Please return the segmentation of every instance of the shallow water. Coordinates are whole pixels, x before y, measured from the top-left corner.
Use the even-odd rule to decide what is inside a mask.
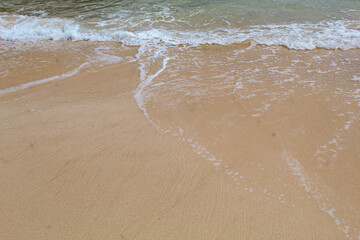
[[[189,49],[176,47],[167,49],[167,55],[153,62],[149,69],[159,69],[146,74],[150,80],[145,87],[139,87],[138,102],[151,121],[164,132],[172,134],[188,144],[202,157],[206,159],[218,170],[229,176],[239,187],[239,191],[262,193],[264,200],[278,199],[281,203],[295,208],[309,201],[315,202],[319,209],[333,220],[336,227],[343,232],[345,238],[354,239],[359,235],[360,213],[357,209],[360,195],[358,185],[360,179],[357,173],[360,166],[358,149],[360,116],[360,84],[358,80],[360,65],[360,50],[337,51],[320,49],[303,51],[291,50],[278,46],[265,47],[248,43],[234,46],[207,46]],[[296,181],[300,189],[293,189],[291,181]],[[304,190],[308,195],[308,199],[304,199],[300,194]],[[288,178],[290,173],[295,179]]]

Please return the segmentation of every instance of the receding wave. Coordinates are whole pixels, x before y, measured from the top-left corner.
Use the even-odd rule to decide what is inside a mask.
[[[88,27],[82,22],[77,22],[73,20],[57,18],[44,18],[32,16],[14,15],[2,15],[0,18],[0,38],[4,40],[42,40],[46,39],[57,40],[65,40],[110,41],[121,42],[127,45],[135,46],[147,43],[160,43],[172,45],[184,45],[197,46],[205,44],[212,44],[227,45],[241,43],[247,41],[253,41],[260,44],[269,45],[281,45],[291,49],[313,49],[317,48],[336,49],[343,49],[360,48],[360,21],[326,21],[314,24],[297,24],[251,26],[244,29],[229,28],[215,29],[207,31],[200,31],[170,30],[163,28],[157,28],[134,31],[129,31],[117,28]]]

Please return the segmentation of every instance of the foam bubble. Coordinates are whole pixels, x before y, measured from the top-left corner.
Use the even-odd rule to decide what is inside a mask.
[[[353,75],[351,80],[356,81],[360,81],[360,76]]]

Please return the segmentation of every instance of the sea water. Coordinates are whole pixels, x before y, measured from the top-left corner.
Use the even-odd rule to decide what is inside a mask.
[[[276,1],[272,0],[238,1],[234,0],[218,1],[109,1],[103,2],[93,1],[8,1],[0,3],[0,38],[8,40],[22,39],[26,40],[41,39],[63,39],[105,41],[116,41],[132,45],[139,45],[145,42],[161,42],[167,44],[187,44],[191,45],[210,44],[220,44],[224,45],[243,42],[249,40],[268,45],[282,45],[296,49],[312,49],[318,47],[337,49],[346,49],[359,47],[359,32],[360,2],[356,0],[311,0],[307,1],[289,0]]]

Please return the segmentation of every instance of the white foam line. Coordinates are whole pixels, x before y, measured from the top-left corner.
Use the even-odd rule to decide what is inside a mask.
[[[336,215],[336,208],[332,207],[327,198],[324,198],[319,189],[315,187],[313,183],[305,173],[303,168],[297,159],[295,159],[290,153],[283,151],[283,155],[293,175],[295,175],[297,179],[299,185],[303,187],[305,191],[313,197],[317,203],[319,208],[333,219],[335,224],[336,224],[338,229],[343,232],[348,239],[353,239],[347,234],[350,227],[345,225],[345,219],[341,219],[341,222]],[[352,228],[353,231],[359,233],[357,228]]]
[[[163,60],[162,68],[160,69],[154,74],[146,78],[145,77],[145,73],[141,73],[141,83],[140,83],[135,91],[135,95],[134,96],[137,103],[140,108],[144,113],[145,117],[149,119],[149,115],[146,110],[144,100],[142,94],[143,93],[145,88],[150,85],[153,80],[154,79],[162,72],[166,69],[167,65],[167,64],[170,59],[169,57],[165,57]],[[141,69],[141,71],[144,71],[144,69]]]
[[[22,84],[18,86],[12,87],[6,89],[0,90],[0,95],[8,93],[14,92],[28,88],[32,86],[40,85],[51,81],[63,79],[70,77],[74,75],[80,71],[83,68],[89,64],[90,63],[83,63],[77,68],[69,72],[59,75],[47,78],[41,80],[33,81],[28,83]]]
[[[350,116],[349,120],[345,122],[345,125],[341,128],[335,130],[335,134],[333,138],[323,145],[318,148],[312,156],[316,157],[320,167],[322,167],[322,165],[325,161],[325,159],[321,156],[324,155],[331,154],[331,158],[335,159],[337,155],[337,151],[340,151],[344,149],[343,144],[344,146],[344,140],[342,136],[347,133],[347,132],[352,125],[357,119],[360,115],[356,115],[354,116]]]

